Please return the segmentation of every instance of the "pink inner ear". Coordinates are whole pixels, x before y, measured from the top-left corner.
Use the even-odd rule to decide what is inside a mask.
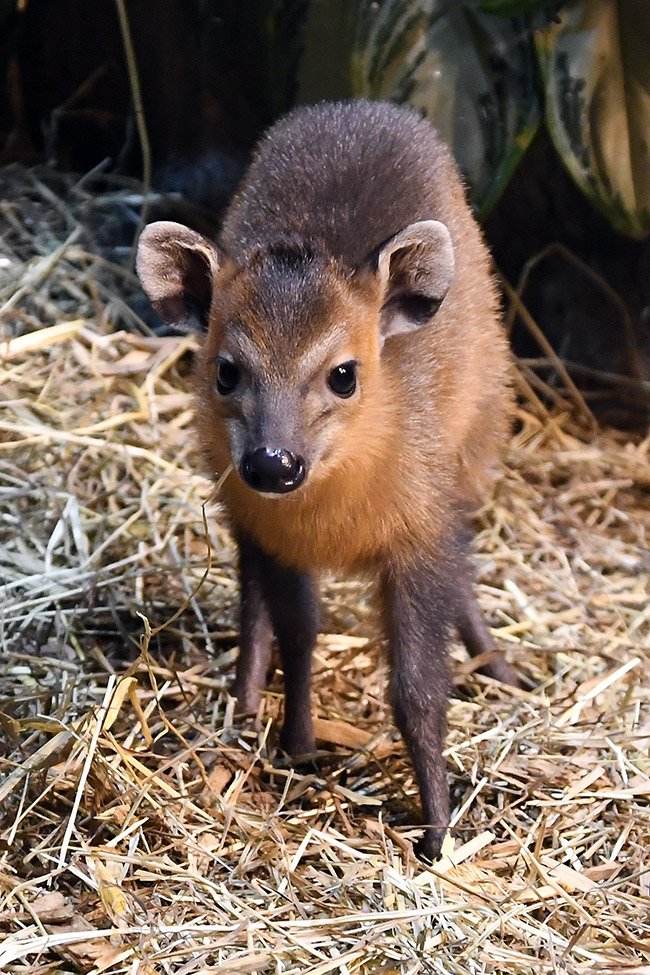
[[[144,230],[139,242],[137,258],[137,270],[145,291],[163,320],[179,330],[200,330],[206,328],[212,296],[213,279],[219,263],[219,254],[216,246],[199,234],[181,225],[162,221],[150,225]]]
[[[411,332],[427,325],[435,315],[441,302],[422,299],[416,295],[405,295],[401,298],[398,296],[386,303],[383,307],[380,314],[380,324],[381,334],[384,340],[393,335]]]
[[[380,253],[378,261],[378,274],[383,283],[385,299],[381,314],[381,332],[384,339],[394,334],[402,334],[425,326],[434,317],[450,286],[454,272],[454,253],[450,235],[446,226],[438,221],[422,221],[409,226],[389,240]]]

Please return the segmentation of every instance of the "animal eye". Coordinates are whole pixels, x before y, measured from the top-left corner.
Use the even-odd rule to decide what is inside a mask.
[[[354,392],[356,388],[356,361],[349,361],[343,363],[332,369],[328,377],[328,384],[331,390],[338,396],[344,398],[350,397]]]
[[[239,383],[240,375],[240,370],[231,360],[223,358],[219,358],[217,362],[217,368],[216,387],[219,394],[225,396],[233,392]]]

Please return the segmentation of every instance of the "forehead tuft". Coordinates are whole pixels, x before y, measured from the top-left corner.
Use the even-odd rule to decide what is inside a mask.
[[[280,238],[254,249],[245,256],[244,266],[251,282],[256,288],[262,299],[268,294],[273,296],[288,292],[295,300],[319,284],[323,286],[328,282],[332,275],[341,273],[333,259],[318,242],[291,235]]]
[[[249,265],[251,269],[264,270],[266,265],[271,264],[275,270],[282,270],[288,273],[304,273],[312,266],[316,264],[324,265],[327,261],[325,252],[314,241],[296,236],[288,236],[271,242],[263,247],[256,249],[251,255]]]
[[[261,345],[271,348],[296,347],[309,342],[331,328],[333,321],[339,320],[350,295],[348,284],[349,274],[318,242],[294,236],[282,237],[249,251],[241,262],[239,271],[232,280],[231,285],[239,326]]]

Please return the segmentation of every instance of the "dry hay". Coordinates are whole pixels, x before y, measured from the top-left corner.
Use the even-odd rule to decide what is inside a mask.
[[[532,690],[505,689],[475,674],[457,648],[447,750],[456,830],[445,859],[430,870],[413,859],[410,845],[417,799],[413,776],[385,702],[386,675],[363,587],[328,582],[324,630],[315,659],[314,707],[322,756],[318,767],[297,771],[281,763],[276,747],[281,682],[277,674],[254,722],[234,722],[227,692],[236,651],[236,592],[232,545],[209,504],[205,526],[201,513],[212,487],[195,471],[188,376],[189,338],[145,338],[107,329],[100,314],[4,342],[0,359],[0,493],[2,824],[0,852],[0,969],[10,972],[410,973],[650,972],[649,767],[649,441],[633,442],[610,430],[584,436],[565,413],[546,414],[532,398],[521,408],[504,478],[479,519],[477,554],[480,599],[494,630]],[[69,266],[73,286],[86,291],[89,272]]]

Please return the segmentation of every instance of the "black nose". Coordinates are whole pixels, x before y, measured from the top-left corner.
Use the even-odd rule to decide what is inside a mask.
[[[244,455],[241,466],[241,476],[249,486],[262,493],[287,493],[297,488],[305,478],[305,467],[303,459],[289,451],[281,449],[272,449],[263,447],[255,450]]]

